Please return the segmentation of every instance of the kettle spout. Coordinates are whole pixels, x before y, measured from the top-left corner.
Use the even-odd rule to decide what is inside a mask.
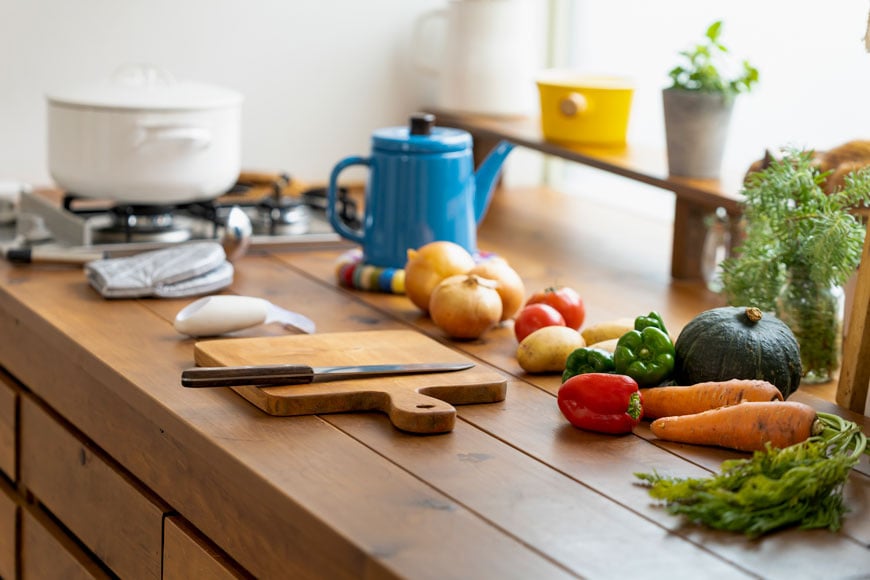
[[[514,144],[504,141],[500,141],[484,160],[475,173],[475,190],[474,203],[475,221],[479,224],[485,214],[490,202],[496,181],[503,163],[510,151],[514,148]]]

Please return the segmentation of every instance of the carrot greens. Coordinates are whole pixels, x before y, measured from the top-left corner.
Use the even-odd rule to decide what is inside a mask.
[[[827,528],[832,531],[839,530],[846,509],[843,499],[843,487],[851,470],[859,461],[862,453],[869,453],[866,437],[857,424],[827,413],[816,413],[823,428],[821,433],[803,442],[780,449],[768,445],[765,450],[755,452],[751,458],[725,461],[719,473],[707,478],[675,478],[653,473],[635,473],[648,488],[653,498],[663,501],[669,513],[682,516],[690,521],[718,529],[745,533],[748,537],[757,537],[787,527],[797,526],[802,529]]]

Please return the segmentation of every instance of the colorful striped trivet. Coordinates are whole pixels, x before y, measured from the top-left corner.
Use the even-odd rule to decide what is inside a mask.
[[[341,255],[337,261],[336,273],[339,284],[343,286],[360,290],[399,294],[405,294],[405,273],[403,268],[397,268],[381,267],[364,264],[362,251],[358,248],[354,248]]]
[[[353,248],[340,256],[336,263],[336,276],[339,284],[345,287],[366,291],[399,294],[405,294],[405,272],[403,268],[395,268],[374,266],[363,263],[363,254],[361,248]],[[479,263],[496,255],[489,252],[480,252],[474,255],[475,261]]]

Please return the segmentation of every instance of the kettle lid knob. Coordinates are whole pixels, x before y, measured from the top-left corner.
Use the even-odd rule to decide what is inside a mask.
[[[471,152],[472,138],[470,133],[456,128],[435,126],[435,114],[418,112],[411,115],[409,119],[409,123],[401,126],[389,127],[375,130],[372,135],[372,142],[373,150],[384,152],[396,152],[402,155],[415,154],[440,154],[450,152]]]
[[[435,116],[430,113],[416,113],[411,115],[410,120],[410,135],[419,135],[426,136],[431,135],[435,122]]]

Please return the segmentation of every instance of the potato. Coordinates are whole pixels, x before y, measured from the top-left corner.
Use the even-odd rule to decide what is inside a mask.
[[[591,348],[595,348],[606,351],[612,353],[614,352],[618,342],[620,338],[615,338],[603,341],[589,345]]]
[[[518,347],[516,356],[519,364],[525,371],[532,373],[560,373],[564,371],[568,357],[575,349],[583,347],[586,343],[578,331],[564,326],[548,326],[539,329],[525,337]]]
[[[581,333],[586,343],[590,345],[606,341],[612,339],[617,339],[627,332],[634,329],[634,318],[621,318],[619,319],[590,325],[583,329]]]

